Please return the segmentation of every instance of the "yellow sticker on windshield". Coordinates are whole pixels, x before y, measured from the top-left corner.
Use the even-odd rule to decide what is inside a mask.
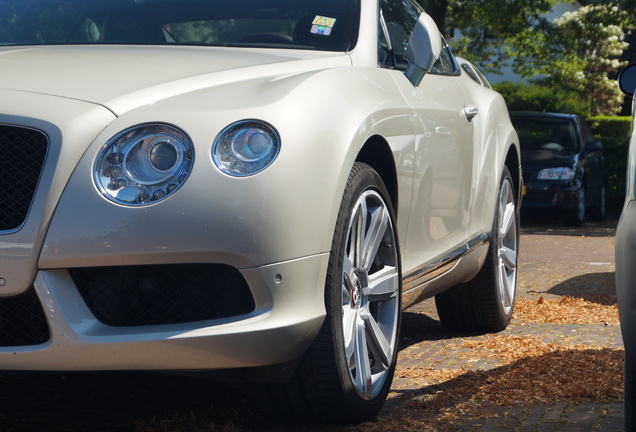
[[[312,23],[312,24],[322,26],[329,27],[333,27],[336,21],[336,19],[327,17],[320,16],[316,16]]]
[[[326,17],[320,16],[316,16],[312,23],[311,33],[316,34],[325,35],[327,36],[331,34],[331,31],[337,19]]]

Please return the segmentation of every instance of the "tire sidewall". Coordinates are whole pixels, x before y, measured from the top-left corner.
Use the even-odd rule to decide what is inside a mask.
[[[516,243],[518,252],[520,237],[519,227],[520,225],[520,218],[519,207],[516,200],[514,184],[512,176],[508,168],[504,166],[497,195],[497,203],[496,207],[492,233],[492,239],[490,253],[490,263],[493,267],[494,282],[497,284],[496,295],[498,319],[500,323],[499,327],[506,328],[511,321],[514,310],[514,305],[516,297],[516,288],[513,295],[511,307],[509,313],[505,312],[501,290],[499,285],[501,276],[500,271],[498,250],[499,224],[503,216],[500,212],[499,201],[500,203],[504,183],[509,182],[513,197],[513,202],[515,205]],[[515,272],[514,280],[515,288],[517,283],[518,272]]]
[[[388,209],[393,227],[396,242],[398,242],[395,217],[389,196],[383,182],[377,173],[367,165],[356,163],[353,167],[345,193],[343,197],[334,234],[327,278],[325,299],[326,303],[327,315],[332,323],[331,329],[332,333],[333,349],[344,395],[349,395],[347,401],[349,405],[348,409],[352,417],[365,419],[376,414],[383,404],[390,389],[397,360],[397,343],[400,337],[401,315],[401,283],[398,292],[398,304],[396,346],[392,358],[392,366],[384,378],[383,388],[373,399],[367,400],[359,395],[353,382],[345,356],[345,344],[343,331],[341,294],[342,260],[347,240],[349,226],[351,222],[352,210],[361,195],[371,189],[380,195]],[[396,244],[398,274],[401,281],[401,264],[399,244]]]

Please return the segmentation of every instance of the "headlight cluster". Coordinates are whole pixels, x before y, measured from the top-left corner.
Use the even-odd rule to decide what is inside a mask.
[[[215,141],[212,153],[215,164],[221,171],[229,175],[241,177],[253,175],[267,168],[278,155],[280,148],[280,139],[276,130],[266,123],[254,120],[248,120],[231,124],[220,133]]]
[[[158,202],[175,192],[186,180],[192,169],[194,152],[190,139],[180,129],[164,124],[147,124],[134,127],[121,133],[113,138],[104,146],[95,163],[94,175],[95,181],[103,195],[117,203],[127,205],[144,205]]]
[[[104,145],[95,162],[93,175],[96,185],[104,196],[115,203],[132,206],[138,206],[156,203],[173,194],[187,179],[192,169],[194,160],[194,147],[189,137],[183,132],[175,127],[165,124],[142,124],[129,129],[117,135]],[[243,177],[255,174],[267,168],[278,155],[280,148],[280,139],[276,130],[268,124],[257,120],[245,120],[233,124],[224,129],[215,139],[212,150],[212,158],[215,164],[223,173],[237,177]]]
[[[538,174],[537,178],[540,180],[570,180],[574,178],[575,174],[574,170],[568,167],[560,167],[554,168],[542,169]]]

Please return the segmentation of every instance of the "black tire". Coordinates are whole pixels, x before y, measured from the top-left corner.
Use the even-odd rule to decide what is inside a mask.
[[[599,198],[597,202],[589,209],[589,219],[596,222],[600,222],[604,220],[606,216],[606,188],[604,184],[599,193]]]
[[[577,206],[565,215],[565,223],[570,226],[577,227],[582,226],[585,220],[586,214],[586,191],[584,183],[582,183],[576,197],[577,201]]]
[[[390,389],[396,365],[401,317],[401,276],[399,247],[394,215],[386,189],[379,175],[368,165],[356,163],[350,174],[340,208],[333,239],[325,290],[326,317],[318,336],[304,356],[291,382],[283,386],[282,392],[296,419],[345,424],[358,423],[372,419],[380,410]]]
[[[517,261],[519,238],[519,215],[513,180],[507,167],[504,167],[500,182],[491,241],[485,263],[475,278],[469,282],[455,286],[437,295],[435,299],[438,314],[441,322],[448,329],[459,331],[473,331],[496,332],[503,330],[508,326],[512,317],[516,292]]]

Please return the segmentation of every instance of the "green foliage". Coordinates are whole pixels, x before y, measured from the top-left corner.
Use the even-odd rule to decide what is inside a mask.
[[[606,138],[610,137],[615,138],[624,138],[629,137],[632,126],[632,116],[597,116],[589,119],[588,122],[594,135],[600,136]]]
[[[434,20],[443,34],[446,34],[446,30],[445,26],[446,22],[446,17],[449,6],[451,0],[417,0],[418,2],[424,9]]]
[[[579,93],[559,87],[554,87],[537,84],[532,84],[505,82],[493,84],[493,88],[503,95],[510,111],[540,111],[575,114],[585,117],[589,116],[590,108],[589,102],[581,98]]]
[[[555,0],[450,0],[446,20],[447,28],[458,29],[462,35],[453,39],[453,48],[458,54],[474,62],[481,68],[487,72],[498,72],[503,65],[513,63],[518,60],[525,63],[526,53],[529,49],[528,42],[532,41],[535,46],[539,40],[543,40],[543,29],[551,25],[544,16],[559,1]]]
[[[535,72],[544,74],[554,83],[562,83],[586,95],[590,102],[592,115],[613,114],[619,112],[624,99],[615,79],[608,78],[625,65],[618,60],[626,47],[622,26],[628,22],[629,15],[611,3],[606,5],[587,5],[574,12],[568,12],[555,21],[556,31],[553,36],[554,46],[562,52],[545,68],[540,68]]]

